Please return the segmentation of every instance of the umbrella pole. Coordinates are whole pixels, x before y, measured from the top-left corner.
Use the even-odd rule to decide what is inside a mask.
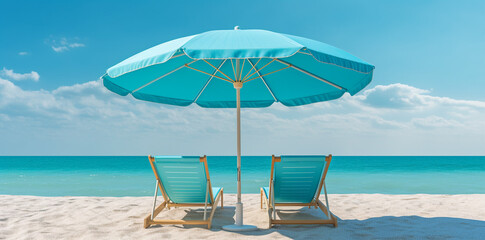
[[[243,225],[243,205],[241,199],[241,135],[240,128],[241,130],[240,117],[240,90],[242,86],[242,84],[240,84],[241,86],[236,87],[237,103],[237,193],[236,214],[236,225],[240,225],[239,226]]]
[[[234,88],[236,89],[237,107],[237,192],[236,215],[236,220],[234,225],[229,225],[223,226],[223,230],[234,231],[249,231],[256,230],[258,227],[251,225],[243,225],[243,205],[241,199],[241,140],[240,105],[240,90],[242,87],[242,82],[234,82]]]

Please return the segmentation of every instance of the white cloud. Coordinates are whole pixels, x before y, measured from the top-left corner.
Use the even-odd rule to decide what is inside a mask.
[[[428,116],[430,117],[418,118],[413,118],[411,122],[415,125],[420,127],[427,128],[438,128],[457,127],[463,127],[463,124],[456,120],[452,119],[446,119],[442,117],[434,116]]]
[[[51,46],[54,51],[57,52],[63,52],[68,50],[69,48],[66,46],[61,46],[57,47],[55,46]]]
[[[23,51],[21,52],[19,52],[18,55],[23,56],[27,55],[30,53]]]
[[[129,96],[122,97],[110,92],[103,87],[100,80],[69,86],[63,86],[51,91],[27,91],[4,79],[0,79],[0,145],[7,147],[0,149],[0,154],[12,154],[97,155],[190,154],[235,155],[235,109],[206,109],[195,106],[179,107],[138,101]],[[338,155],[447,155],[460,155],[485,154],[485,102],[459,100],[443,97],[434,96],[428,91],[401,84],[393,84],[385,86],[377,86],[353,97],[347,95],[335,101],[318,103],[299,107],[286,108],[279,104],[264,109],[242,109],[242,122],[243,153],[247,155],[332,153]]]
[[[365,91],[360,97],[364,103],[370,106],[378,108],[405,109],[416,109],[431,108],[437,106],[452,106],[485,108],[485,102],[457,100],[445,97],[430,96],[429,91],[398,83],[385,86],[379,85],[372,89]]]
[[[4,67],[0,72],[0,76],[3,76],[9,79],[17,81],[26,80],[32,80],[36,82],[39,81],[40,77],[40,76],[37,72],[33,71],[29,72],[31,73],[26,73],[20,74],[22,73],[16,73],[11,69],[7,69]]]
[[[75,38],[69,41],[67,38],[63,37],[59,39],[53,39],[47,40],[47,42],[51,47],[54,51],[60,53],[60,52],[64,52],[71,49],[76,48],[85,47],[85,44],[77,42],[75,42],[79,39]]]

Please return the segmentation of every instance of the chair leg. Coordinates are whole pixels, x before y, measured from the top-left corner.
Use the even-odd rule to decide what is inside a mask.
[[[261,209],[268,209],[267,207],[269,203],[268,204],[268,200],[265,195],[263,188],[261,188]]]
[[[224,200],[223,195],[223,187],[221,190],[221,194],[220,192],[221,196],[221,208],[225,207],[223,205]]]
[[[334,220],[333,226],[336,228],[337,226],[338,228],[338,224],[337,219],[334,215],[330,213],[331,215],[332,220]]]
[[[268,206],[268,228],[270,229],[272,226],[272,216],[271,218],[272,213],[272,209]]]
[[[217,208],[218,202],[221,198],[222,200],[223,189],[221,189],[221,191],[219,195],[218,195],[214,201],[214,204],[213,202],[212,207],[210,215],[208,221],[207,219],[208,223],[208,229],[211,229],[212,221],[214,214]]]
[[[144,227],[145,229],[151,226],[151,222],[150,221],[151,215],[147,217],[144,219]]]
[[[326,206],[319,200],[318,199],[317,204],[318,206],[321,210],[327,217],[333,221],[333,226],[336,227],[338,226],[337,218],[329,211],[328,212],[327,206]]]
[[[272,226],[272,211],[273,211],[275,210],[271,207],[270,202],[270,200],[268,198],[264,197],[264,200],[266,204],[266,207],[268,215],[268,228],[270,229]]]
[[[152,219],[153,219],[166,207],[167,203],[166,201],[165,201],[161,203],[157,208],[153,210],[153,218],[151,213],[144,219],[144,228],[146,228],[150,227],[153,221]]]

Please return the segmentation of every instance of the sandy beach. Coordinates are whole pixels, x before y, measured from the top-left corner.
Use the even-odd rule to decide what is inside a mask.
[[[428,195],[424,194],[410,195],[358,194],[337,194],[329,195],[331,211],[339,218],[339,227],[309,225],[305,226],[290,225],[286,226],[278,226],[268,229],[267,215],[265,211],[260,209],[259,194],[243,194],[243,200],[245,205],[244,214],[245,224],[252,224],[259,227],[258,231],[243,233],[226,232],[220,227],[234,222],[234,204],[236,199],[234,194],[225,194],[224,209],[218,209],[214,217],[212,230],[204,227],[175,225],[171,226],[153,226],[147,229],[143,229],[143,218],[151,211],[152,197],[45,197],[4,195],[0,196],[0,239],[174,239],[247,239],[251,238],[270,239],[440,239],[482,239],[485,235],[485,194],[455,195]],[[194,209],[181,208],[161,212],[160,218],[189,219],[201,217],[202,211]],[[318,210],[303,208],[300,217],[324,217]],[[278,217],[291,218],[297,208],[285,208],[278,211]]]

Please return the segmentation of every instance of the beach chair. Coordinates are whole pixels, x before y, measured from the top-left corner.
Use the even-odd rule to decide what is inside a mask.
[[[269,228],[276,224],[332,224],[337,228],[337,219],[330,211],[328,205],[328,201],[325,183],[325,179],[332,156],[287,156],[275,157],[273,154],[269,187],[265,187],[261,188],[261,208],[263,208],[263,200],[269,215]],[[281,207],[284,206],[292,206],[313,207],[318,208],[325,214],[327,219],[299,219],[290,220],[276,219],[276,207]],[[326,204],[323,204],[319,198],[323,186]]]
[[[201,157],[173,156],[149,156],[149,160],[156,179],[156,185],[154,197],[152,213],[145,218],[143,227],[147,228],[152,225],[163,224],[207,225],[210,230],[212,219],[220,199],[221,201],[221,208],[223,208],[223,188],[211,186],[206,156]],[[163,220],[154,218],[165,208],[170,209],[170,207],[204,207],[204,215],[202,220]],[[158,190],[159,188],[164,200],[157,208],[156,205]],[[207,219],[207,208],[211,206],[211,211]]]

